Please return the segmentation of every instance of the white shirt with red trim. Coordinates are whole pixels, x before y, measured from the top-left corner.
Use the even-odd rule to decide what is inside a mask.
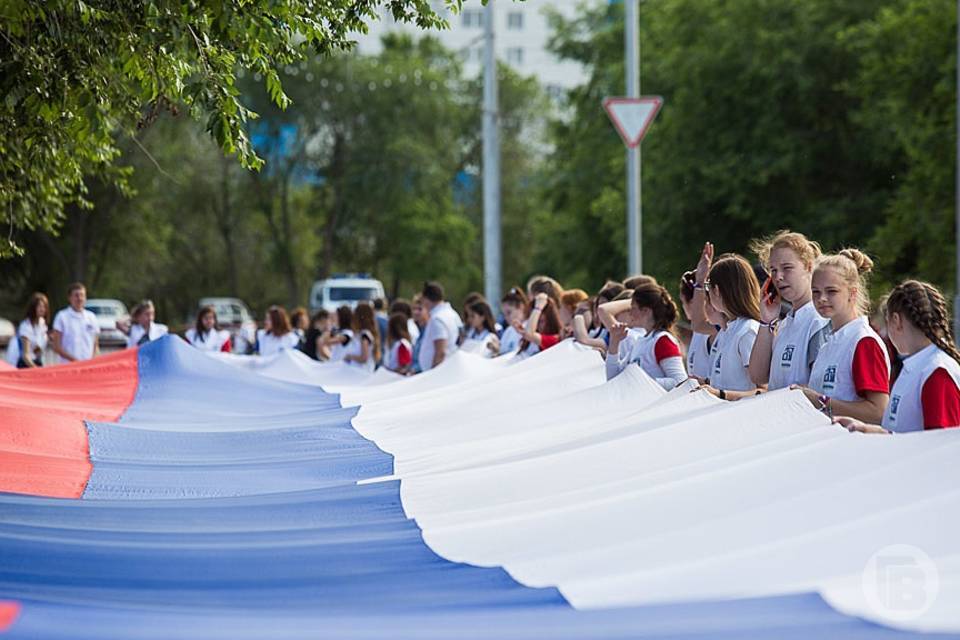
[[[882,421],[882,426],[895,432],[923,431],[926,425],[925,414],[936,413],[935,407],[927,411],[922,398],[925,384],[938,369],[945,370],[954,383],[954,388],[947,391],[955,394],[960,393],[960,364],[933,343],[927,347],[903,360],[903,367],[892,389],[890,399]],[[960,426],[960,425],[936,425],[940,426]]]
[[[392,371],[399,371],[408,366],[412,363],[412,347],[409,341],[405,339],[400,339],[389,346],[384,361],[384,367]]]
[[[198,333],[194,327],[185,331],[185,337],[188,342],[195,347],[203,351],[215,352],[226,351],[230,351],[230,333],[225,330],[210,329],[202,333]]]
[[[635,362],[649,375],[653,378],[663,387],[668,390],[681,383],[688,377],[685,368],[679,342],[673,334],[667,331],[657,331],[636,340],[630,362]]]
[[[882,339],[870,326],[866,317],[860,316],[832,333],[821,348],[810,374],[809,387],[814,390],[833,399],[849,402],[858,401],[862,399],[857,389],[856,376],[854,369],[854,355],[861,340],[872,340],[877,343],[884,357],[882,361],[874,366],[885,367],[884,371],[871,371],[861,376],[873,379],[889,379],[889,357]]]

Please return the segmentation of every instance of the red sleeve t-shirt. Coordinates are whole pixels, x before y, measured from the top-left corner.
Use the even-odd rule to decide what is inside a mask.
[[[545,350],[553,346],[554,346],[560,342],[560,334],[541,334],[541,340],[540,349]]]
[[[960,426],[960,390],[948,372],[943,368],[938,368],[924,383],[921,393],[921,401],[923,413],[924,429],[933,429],[955,427]]]
[[[231,340],[227,339],[223,344],[220,350],[221,352],[230,353],[231,351]]]
[[[877,341],[869,337],[863,337],[858,343],[855,350],[852,365],[852,372],[855,388],[858,395],[863,396],[868,392],[889,393],[889,370],[885,354]]]
[[[680,349],[676,342],[665,335],[659,338],[656,343],[654,349],[656,361],[659,363],[665,359],[675,357],[682,357]]]
[[[401,343],[398,348],[398,366],[401,368],[405,367],[411,364],[412,360],[412,354],[410,350],[406,345]]]

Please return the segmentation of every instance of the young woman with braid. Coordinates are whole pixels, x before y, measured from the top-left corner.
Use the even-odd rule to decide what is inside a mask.
[[[873,261],[857,249],[843,249],[839,254],[823,256],[817,262],[812,281],[813,300],[819,314],[831,321],[831,334],[821,349],[812,367],[808,387],[801,387],[812,404],[829,415],[841,415],[876,424],[882,419],[889,400],[889,358],[882,339],[868,323],[869,300],[865,278],[873,268]]]
[[[663,286],[653,283],[639,285],[633,292],[630,301],[630,312],[632,316],[632,325],[643,330],[643,335],[637,338],[627,359],[623,360],[618,357],[619,343],[627,337],[627,325],[619,322],[614,323],[611,327],[610,353],[607,357],[607,378],[611,379],[620,373],[627,364],[635,362],[665,389],[670,390],[688,378],[679,342],[673,333],[673,328],[678,316],[677,307],[669,293]],[[616,301],[603,306],[614,313],[618,310],[607,305],[617,305]]]
[[[903,368],[894,385],[880,426],[847,417],[837,417],[836,421],[850,430],[868,433],[883,433],[917,431],[960,426],[960,355],[954,342],[946,300],[936,288],[929,284],[909,279],[899,285],[889,294],[885,306],[888,334],[903,359]]]

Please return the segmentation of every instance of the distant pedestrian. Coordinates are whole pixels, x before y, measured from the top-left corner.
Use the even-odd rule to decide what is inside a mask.
[[[412,364],[413,358],[413,350],[407,325],[407,318],[402,312],[392,314],[388,322],[387,350],[384,356],[384,367],[392,371],[404,374],[408,372]]]
[[[300,339],[292,330],[289,318],[285,310],[281,307],[275,305],[270,307],[265,315],[264,328],[257,332],[257,346],[259,355],[264,356],[273,355],[286,350],[296,349]]]
[[[156,313],[153,301],[146,299],[135,306],[131,315],[133,320],[128,336],[127,347],[141,346],[149,342],[160,338],[168,334],[168,328],[165,324],[155,323],[155,317]]]
[[[459,315],[446,300],[443,287],[438,282],[426,282],[422,291],[423,305],[429,311],[430,319],[424,331],[423,341],[419,354],[419,363],[422,371],[427,371],[438,366],[458,349],[457,342],[461,334],[463,323]]]
[[[215,308],[211,306],[204,306],[198,313],[194,327],[187,330],[185,336],[187,341],[194,346],[204,351],[219,352],[230,352],[232,347],[230,335],[228,331],[220,329]]]
[[[96,316],[84,307],[87,298],[85,285],[78,282],[70,285],[67,290],[69,306],[58,312],[54,320],[50,336],[53,349],[63,363],[90,359],[99,354],[99,326]]]
[[[7,361],[18,368],[28,368],[39,367],[43,365],[43,354],[48,342],[48,329],[49,303],[46,295],[42,293],[34,293],[31,297],[25,311],[24,318],[17,328],[14,338],[10,341],[7,351]]]

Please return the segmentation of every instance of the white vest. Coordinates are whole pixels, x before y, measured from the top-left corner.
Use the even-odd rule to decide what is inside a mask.
[[[392,371],[397,371],[400,369],[399,360],[399,349],[403,344],[411,355],[413,350],[410,342],[405,339],[400,339],[393,343],[388,349],[384,359],[384,367]]]
[[[830,398],[848,402],[858,401],[861,399],[856,390],[852,368],[854,354],[859,341],[864,338],[873,339],[879,344],[886,359],[888,373],[889,371],[889,358],[883,341],[870,326],[866,317],[861,316],[849,322],[838,330],[832,333],[821,349],[811,371],[809,382],[809,387]]]
[[[139,324],[135,324],[130,327],[130,331],[127,342],[128,348],[138,346],[146,334],[147,338],[144,342],[156,340],[168,334],[168,326],[154,322],[150,324],[148,331]]]
[[[368,350],[368,357],[365,363],[352,360],[346,363],[349,365],[373,373],[376,368],[376,361],[374,351],[374,337],[371,331],[363,329],[346,347],[343,356],[350,355],[358,357],[362,355],[362,343],[365,336],[369,341]]]
[[[693,332],[688,350],[686,363],[688,374],[706,379],[710,377],[712,360],[708,345],[709,336],[705,334]]]
[[[669,377],[667,373],[662,369],[656,357],[656,345],[660,338],[666,336],[679,347],[679,343],[674,335],[667,331],[658,331],[651,334],[644,335],[636,340],[630,358],[630,363],[635,362],[649,375],[655,379]]]
[[[518,350],[522,338],[521,334],[512,326],[507,326],[502,333],[500,340],[500,355],[508,354]]]
[[[931,345],[905,359],[902,370],[893,387],[888,405],[883,417],[882,426],[895,432],[921,431],[925,428],[921,395],[924,384],[937,369],[942,368],[948,372],[955,384],[960,388],[960,365],[951,357],[932,343]]]
[[[829,322],[818,314],[812,300],[784,319],[773,342],[769,379],[769,391],[788,387],[792,384],[806,385],[810,378],[808,348],[812,337]]]
[[[710,385],[717,389],[727,391],[753,391],[757,386],[751,380],[744,360],[748,361],[760,324],[751,318],[736,318],[717,334],[711,351],[712,362]],[[741,353],[740,346],[742,340],[745,352]]]

